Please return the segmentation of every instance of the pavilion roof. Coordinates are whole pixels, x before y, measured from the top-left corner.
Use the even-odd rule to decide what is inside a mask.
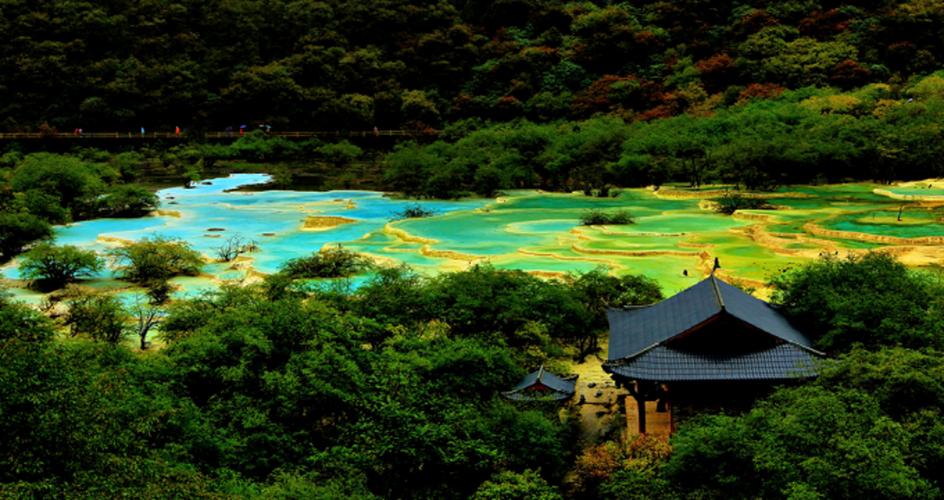
[[[771,380],[815,376],[815,358],[823,354],[813,348],[808,338],[789,323],[783,316],[767,303],[712,276],[670,298],[650,306],[629,310],[608,310],[610,329],[608,360],[604,366],[608,371],[630,378],[645,380]],[[723,349],[708,353],[694,352],[673,347],[671,340],[695,330],[718,316],[728,316],[740,322],[752,326],[757,335],[768,335],[774,338],[773,346],[752,352],[735,349],[726,354]]]
[[[570,398],[575,392],[576,381],[572,379],[565,379],[545,370],[543,364],[538,370],[526,375],[512,390],[502,393],[510,399],[519,400],[542,399],[561,400]],[[529,390],[543,385],[546,390],[538,392],[538,391]]]

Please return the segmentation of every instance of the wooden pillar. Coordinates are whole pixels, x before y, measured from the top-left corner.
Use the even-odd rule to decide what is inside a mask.
[[[645,434],[646,430],[646,407],[647,391],[643,384],[636,379],[633,384],[633,390],[630,391],[637,403],[637,408],[639,428],[639,434]]]
[[[646,404],[645,397],[638,393],[633,396],[637,403],[638,420],[639,434],[646,434]]]

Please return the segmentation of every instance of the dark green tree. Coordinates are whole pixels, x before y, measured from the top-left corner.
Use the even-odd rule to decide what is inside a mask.
[[[48,243],[41,243],[33,248],[21,257],[19,267],[21,275],[25,278],[33,281],[33,285],[44,290],[50,290],[60,288],[81,278],[90,276],[102,270],[104,266],[104,261],[94,251],[84,250],[71,245],[56,246]]]

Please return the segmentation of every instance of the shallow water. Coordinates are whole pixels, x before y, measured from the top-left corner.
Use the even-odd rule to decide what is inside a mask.
[[[890,246],[911,265],[925,265],[940,262],[939,245],[912,239],[944,235],[944,208],[896,200],[875,193],[871,184],[784,188],[769,197],[778,210],[745,210],[732,217],[713,213],[679,188],[675,194],[640,189],[624,190],[617,198],[605,199],[530,191],[512,192],[497,200],[428,201],[397,200],[376,192],[354,191],[307,192],[285,191],[232,191],[241,186],[267,182],[265,174],[237,174],[204,182],[191,189],[176,188],[160,190],[161,214],[138,219],[101,219],[58,227],[55,241],[104,252],[122,242],[157,235],[183,239],[212,260],[216,249],[233,234],[257,243],[259,250],[237,265],[212,262],[204,267],[205,276],[175,279],[179,295],[194,295],[222,281],[239,281],[274,272],[289,259],[309,254],[326,246],[340,245],[370,255],[382,263],[407,263],[425,273],[462,269],[477,262],[490,262],[498,267],[520,269],[546,276],[586,271],[605,264],[615,273],[641,273],[657,279],[668,294],[693,284],[708,272],[715,256],[720,259],[723,276],[741,280],[747,286],[759,286],[789,266],[817,256],[820,252],[841,253]],[[635,224],[625,226],[579,227],[579,216],[589,208],[626,209],[635,217]],[[306,217],[344,217],[355,222],[317,230],[303,229]],[[415,203],[436,213],[434,217],[393,221],[397,213]],[[106,289],[122,288],[109,270],[84,284]],[[15,261],[1,270],[7,279],[19,279]],[[19,289],[15,296],[28,301],[39,301],[38,295]],[[898,210],[903,206],[901,222],[897,220]]]

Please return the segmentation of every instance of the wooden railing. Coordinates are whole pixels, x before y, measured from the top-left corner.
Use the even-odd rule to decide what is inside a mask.
[[[213,131],[200,134],[167,132],[149,132],[145,133],[131,132],[84,132],[80,134],[64,132],[0,132],[0,140],[29,140],[50,139],[71,140],[94,139],[143,140],[163,139],[180,140],[195,138],[214,139],[237,139],[242,135],[237,131]],[[361,131],[339,130],[297,131],[271,131],[265,134],[272,137],[297,138],[332,137],[426,137],[438,135],[439,130],[375,130]]]

